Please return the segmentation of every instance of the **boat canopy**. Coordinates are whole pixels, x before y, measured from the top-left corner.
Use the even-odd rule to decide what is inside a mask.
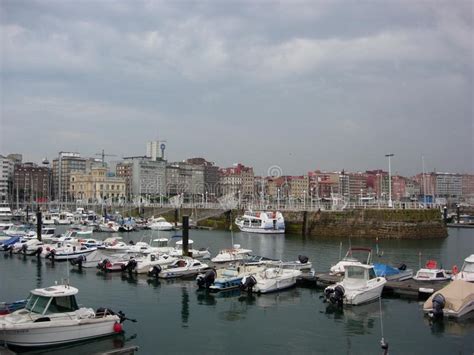
[[[373,265],[375,272],[377,276],[389,276],[396,275],[400,273],[400,270],[397,269],[386,264],[376,263],[373,264]]]
[[[438,293],[443,295],[446,303],[445,308],[453,310],[454,312],[458,312],[467,304],[474,302],[474,284],[463,280],[454,280],[445,287],[432,295],[428,299],[424,304],[423,309],[430,309],[432,306],[432,300]]]

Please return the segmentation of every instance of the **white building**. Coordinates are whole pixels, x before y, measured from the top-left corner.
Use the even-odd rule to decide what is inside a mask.
[[[444,173],[436,173],[436,195],[440,197],[458,197],[462,195],[462,177],[460,174]]]
[[[160,159],[164,159],[164,157],[161,151],[161,145],[159,141],[153,141],[147,143],[147,157],[151,158],[151,160],[155,161]],[[164,148],[163,151],[164,153]]]
[[[131,157],[129,158],[125,158],[125,161],[131,161],[131,191],[131,195],[136,196],[143,196],[148,198],[164,196],[166,193],[166,161],[159,159],[155,161],[148,157]]]
[[[10,200],[11,196],[8,196],[11,190],[10,186],[11,187],[14,169],[14,161],[1,155],[0,156],[0,202],[5,202]]]

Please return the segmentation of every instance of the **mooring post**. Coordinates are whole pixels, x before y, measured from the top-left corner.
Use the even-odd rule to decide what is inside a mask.
[[[26,221],[24,222],[29,223],[29,207],[27,204],[26,209]]]
[[[303,211],[303,219],[302,230],[302,234],[305,238],[307,236],[308,232],[308,218],[307,211]]]
[[[178,224],[179,214],[179,210],[176,208],[174,212],[174,218],[175,228],[177,228]]]
[[[460,223],[460,207],[458,203],[456,206],[456,213],[457,219],[457,223]]]
[[[185,256],[189,256],[189,216],[184,215],[182,218],[182,255]]]
[[[448,215],[448,211],[447,206],[444,206],[443,211],[443,217],[445,225],[447,223]]]
[[[42,214],[38,207],[38,209],[36,214],[37,226],[37,239],[40,241],[42,241],[42,233],[41,235],[42,229]]]

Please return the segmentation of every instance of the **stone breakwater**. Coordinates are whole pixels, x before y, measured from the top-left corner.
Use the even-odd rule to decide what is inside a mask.
[[[444,238],[448,236],[447,228],[441,217],[441,212],[436,209],[403,210],[381,209],[358,209],[354,210],[334,211],[319,211],[311,212],[307,211],[289,212],[284,212],[287,233],[303,235],[309,237],[334,237],[410,239]],[[239,229],[233,222],[237,216],[242,215],[244,211],[238,210],[229,211],[200,209],[180,209],[178,215],[178,220],[181,221],[181,215],[188,215],[201,226],[216,229],[229,229],[232,221],[234,231]],[[141,213],[147,217],[152,215],[157,216],[161,215],[171,222],[175,219],[174,210],[161,210],[157,208],[145,208]]]

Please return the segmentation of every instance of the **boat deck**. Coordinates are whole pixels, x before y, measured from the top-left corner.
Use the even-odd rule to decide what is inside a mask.
[[[420,288],[428,291],[433,290],[434,293],[447,285],[449,281],[419,281],[412,279],[402,281],[389,281],[385,284],[383,292],[385,295],[389,295],[407,298],[423,299],[428,297],[433,292],[420,292]],[[303,276],[304,282],[314,282],[317,287],[325,287],[338,282],[342,281],[342,276],[332,275],[328,273],[316,273],[313,277],[307,276]]]

